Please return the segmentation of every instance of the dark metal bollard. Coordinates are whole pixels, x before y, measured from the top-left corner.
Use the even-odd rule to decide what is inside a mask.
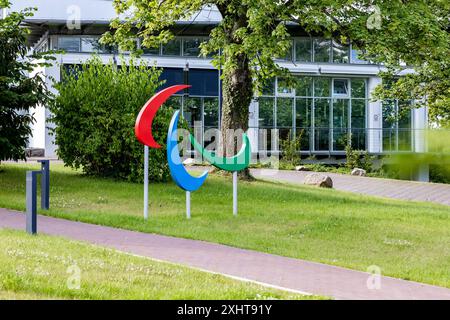
[[[36,234],[37,230],[37,212],[36,203],[37,175],[41,173],[41,171],[27,171],[26,178],[26,231],[30,234]]]
[[[41,178],[41,208],[47,210],[49,209],[49,201],[50,181],[49,160],[38,160],[41,164],[42,177]]]
[[[30,234],[37,234],[37,175],[42,173],[41,182],[41,209],[49,209],[49,161],[47,160],[41,160],[41,171],[27,171],[26,176],[26,231]]]

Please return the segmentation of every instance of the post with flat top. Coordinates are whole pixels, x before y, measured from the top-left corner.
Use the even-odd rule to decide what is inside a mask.
[[[42,174],[41,179],[41,208],[45,210],[49,210],[49,203],[50,181],[50,175],[49,160],[38,160],[41,164],[41,170]]]
[[[37,183],[36,179],[38,174],[42,173],[39,171],[27,171],[26,176],[26,229],[27,233],[32,234],[37,234],[37,212],[36,203]]]
[[[26,231],[30,234],[37,234],[37,176],[41,173],[41,208],[45,210],[49,209],[50,201],[49,203],[50,181],[50,173],[49,160],[38,160],[41,164],[41,170],[37,171],[27,171],[26,174]]]
[[[237,184],[238,178],[237,171],[234,171],[233,174],[233,215],[236,216],[237,216],[238,210],[237,189]]]

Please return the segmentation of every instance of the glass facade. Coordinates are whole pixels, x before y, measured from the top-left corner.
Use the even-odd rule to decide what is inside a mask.
[[[183,117],[186,121],[192,133],[196,134],[198,141],[204,141],[204,147],[207,147],[213,140],[213,135],[206,134],[207,129],[218,129],[219,123],[219,108],[218,91],[219,79],[217,70],[195,69],[189,69],[189,71],[185,71],[181,68],[164,68],[160,78],[166,82],[160,88],[165,88],[177,84],[182,84],[186,82],[193,87],[182,93],[173,96],[165,103],[176,109],[182,110]]]
[[[199,38],[196,38],[184,39],[183,44],[183,56],[189,56],[198,57],[200,54],[200,45],[203,41],[203,38],[197,37]]]
[[[181,40],[179,39],[175,39],[168,42],[162,46],[162,51],[161,51],[163,56],[181,56]]]
[[[89,36],[91,37],[67,36],[59,36],[55,45],[53,49],[63,50],[70,53],[77,53],[81,52],[90,53],[110,53],[117,52],[117,47],[108,45],[103,45],[99,43],[99,37]]]
[[[363,64],[368,63],[358,57],[359,50],[348,44],[342,43],[335,39],[330,39],[306,37],[292,38],[292,45],[286,56],[277,58],[277,60],[284,61],[292,61],[300,63],[325,63],[346,64],[350,63],[359,64]],[[146,48],[142,47],[144,55],[157,56],[180,57],[203,58],[200,54],[200,44],[208,40],[208,38],[203,36],[198,36],[188,37],[184,36],[182,37],[177,37],[167,43],[156,48]],[[58,36],[54,49],[62,49],[68,52],[90,52],[110,53],[114,50],[117,51],[116,48],[102,46],[98,44],[99,36]],[[137,47],[141,47],[141,40],[137,40]]]
[[[362,78],[343,78],[299,76],[296,87],[288,90],[284,81],[279,79],[265,89],[262,96],[258,98],[259,112],[258,122],[260,131],[265,129],[265,134],[269,135],[271,129],[276,128],[280,139],[286,139],[289,134],[298,136],[301,132],[301,151],[330,152],[343,152],[350,138],[354,149],[366,150],[366,108],[367,104],[366,79]],[[263,134],[259,133],[259,148],[263,151],[278,151],[278,146],[273,145],[269,136],[265,139],[260,138]]]
[[[67,52],[80,52],[81,50],[81,38],[77,37],[58,37],[58,39],[57,44],[55,49],[64,50]]]
[[[289,136],[301,136],[300,151],[316,153],[334,153],[343,154],[349,142],[355,150],[367,150],[367,141],[368,133],[380,132],[382,140],[382,152],[412,151],[412,114],[410,102],[393,100],[383,102],[383,129],[372,129],[367,127],[367,108],[368,104],[367,79],[361,77],[355,78],[320,76],[297,76],[294,88],[290,87],[283,78],[271,80],[265,87],[262,95],[256,98],[255,107],[256,123],[250,125],[250,129],[256,129],[259,151],[282,151],[276,138],[285,139]],[[205,148],[214,140],[214,136],[206,134],[208,129],[219,129],[220,114],[219,105],[219,75],[217,70],[192,68],[186,71],[182,68],[164,68],[160,79],[165,81],[160,89],[177,84],[189,83],[193,87],[172,97],[166,102],[174,108],[181,110],[184,118],[193,132],[197,135],[198,141],[204,141]],[[65,70],[72,71],[72,65],[64,64]]]
[[[275,133],[281,139],[285,139],[290,135],[301,135],[301,150],[315,152],[344,152],[346,144],[350,141],[354,149],[363,150],[367,149],[367,113],[368,98],[366,78],[354,76],[297,76],[298,80],[293,89],[283,78],[275,79],[266,86],[261,97],[257,97],[256,110],[258,128],[267,130],[266,137],[258,133],[260,150],[279,151],[279,145],[271,140]],[[200,130],[207,144],[210,140],[203,134],[207,129],[218,128],[220,116],[219,103],[219,86],[218,71],[213,69],[190,69],[186,72],[181,68],[164,68],[161,77],[165,82],[161,88],[188,82],[193,87],[168,100],[176,107],[181,109],[186,120],[193,130],[196,122],[202,123]],[[292,39],[292,50],[284,59],[304,63],[331,63],[335,64],[368,63],[359,58],[358,49],[335,39],[328,39],[312,37],[297,37]],[[383,124],[382,135],[383,151],[407,151],[412,149],[411,118],[408,102],[388,101],[383,104]],[[176,57],[200,58],[200,44],[208,39],[202,36],[178,37],[171,41],[154,49],[144,49],[144,55]],[[68,52],[105,53],[117,52],[116,48],[99,45],[99,36],[59,36],[52,38],[52,48],[62,49]]]
[[[300,38],[295,40],[295,53],[296,51],[295,60],[298,62],[312,62],[312,42],[310,38]]]
[[[412,115],[411,102],[409,101],[395,100],[383,101],[383,133],[382,137],[383,141],[383,152],[412,151],[412,130],[411,132]]]

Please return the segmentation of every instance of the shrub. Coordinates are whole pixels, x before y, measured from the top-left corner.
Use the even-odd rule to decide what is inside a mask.
[[[373,159],[367,151],[359,150],[354,150],[351,144],[351,135],[347,142],[345,147],[346,157],[346,167],[351,170],[355,168],[360,168],[365,170],[368,172],[372,171]]]
[[[280,140],[281,149],[283,153],[282,161],[289,165],[294,166],[298,165],[302,159],[300,154],[303,131],[302,131],[294,137],[292,139],[292,134],[290,130],[288,136],[285,140]]]
[[[56,135],[57,153],[67,166],[82,169],[84,173],[91,175],[124,179],[132,181],[140,181],[143,176],[143,145],[138,142],[134,133],[134,126],[137,115],[144,104],[155,92],[158,87],[162,84],[159,79],[161,71],[142,62],[138,64],[133,60],[129,61],[129,67],[117,66],[111,62],[105,66],[99,57],[95,56],[82,65],[68,69],[62,71],[62,81],[54,84],[59,93],[50,109],[53,114],[51,121],[57,126],[53,130]],[[150,149],[149,175],[153,181],[164,181],[168,179],[169,172],[165,155],[166,140],[168,127],[173,110],[167,105],[158,111],[153,124],[153,132],[155,139],[163,147],[159,149]]]
[[[450,169],[448,165],[442,165],[432,164],[434,165],[430,165],[429,171],[430,177],[430,181],[432,182],[439,183],[443,183],[450,184]]]

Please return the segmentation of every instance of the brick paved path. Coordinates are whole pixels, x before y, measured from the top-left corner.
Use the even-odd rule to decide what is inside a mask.
[[[292,290],[343,299],[445,299],[450,300],[450,293],[449,289],[386,277],[381,278],[381,288],[377,290],[369,290],[367,286],[368,274],[366,273],[302,260],[289,258],[200,241],[177,238],[136,232],[42,216],[38,216],[38,232],[65,237],[115,249],[134,254],[190,266],[235,277],[242,278]],[[0,208],[0,228],[25,229],[25,214]]]
[[[450,185],[409,181],[354,176],[341,174],[327,173],[323,173],[328,175],[332,178],[334,189],[369,195],[405,200],[422,201],[432,202],[446,205],[450,205]],[[297,184],[302,184],[306,175],[311,172],[263,169],[251,169],[251,174],[257,178]]]

